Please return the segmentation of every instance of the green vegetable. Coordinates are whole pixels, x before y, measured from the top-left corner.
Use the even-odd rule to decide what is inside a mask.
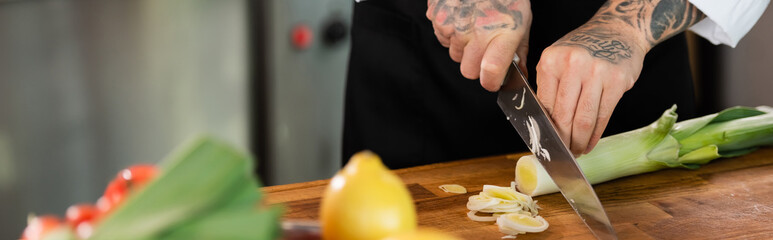
[[[251,172],[253,168],[251,159],[227,145],[208,137],[204,137],[196,140],[178,150],[161,163],[159,176],[140,191],[130,195],[126,202],[105,219],[100,222],[90,239],[98,240],[143,239],[276,239],[278,235],[280,210],[276,208],[264,208],[259,206],[261,197],[256,180]]]
[[[715,159],[722,157],[733,157],[750,153],[760,146],[773,144],[773,114],[768,107],[733,107],[717,113],[677,123],[676,105],[664,112],[660,118],[649,126],[601,139],[593,151],[576,159],[578,164],[591,184],[599,183],[626,176],[659,170],[665,168],[680,167],[694,169]],[[531,196],[558,192],[558,188],[533,155],[520,158],[516,167],[516,182],[519,190]]]

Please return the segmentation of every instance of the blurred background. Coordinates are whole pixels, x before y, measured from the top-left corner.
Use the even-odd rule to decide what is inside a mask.
[[[328,178],[340,167],[344,88],[350,41],[349,32],[353,0],[0,0],[0,239],[15,239],[21,234],[28,213],[50,213],[62,215],[69,205],[80,202],[94,202],[117,171],[135,163],[156,163],[185,139],[203,132],[220,137],[253,154],[257,160],[257,173],[264,184],[274,185]],[[699,105],[702,115],[735,105],[773,105],[773,71],[769,67],[773,59],[773,47],[768,45],[773,36],[773,14],[769,8],[749,34],[734,48],[715,46],[698,37],[689,37]]]

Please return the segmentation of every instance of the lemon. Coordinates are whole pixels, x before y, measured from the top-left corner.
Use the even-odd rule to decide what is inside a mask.
[[[459,240],[459,238],[453,236],[436,230],[432,229],[421,228],[416,231],[402,234],[386,238],[383,240]]]
[[[353,155],[348,164],[332,178],[323,195],[320,211],[320,217],[323,239],[332,239],[343,240],[354,239],[359,240],[382,239],[388,236],[412,232],[416,229],[417,223],[416,211],[410,194],[402,180],[386,168],[377,155],[369,151],[364,151]]]

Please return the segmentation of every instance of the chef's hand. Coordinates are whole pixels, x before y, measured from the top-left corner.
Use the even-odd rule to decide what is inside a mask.
[[[427,18],[432,21],[436,36],[442,45],[449,48],[449,55],[455,61],[461,63],[460,69],[463,76],[469,79],[480,79],[481,86],[490,91],[497,91],[499,88],[516,52],[521,60],[519,64],[522,69],[526,69],[526,56],[528,49],[528,35],[532,18],[529,0],[428,0]]]
[[[640,74],[645,54],[655,45],[680,32],[702,19],[702,14],[685,0],[661,1],[643,1],[609,0],[588,23],[569,33],[549,47],[544,50],[537,66],[537,94],[540,101],[552,117],[562,139],[575,155],[590,152],[599,140],[609,120],[616,105],[624,93],[632,87]]]

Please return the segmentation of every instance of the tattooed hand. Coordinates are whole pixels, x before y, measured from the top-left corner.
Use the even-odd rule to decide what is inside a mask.
[[[521,60],[520,67],[525,70],[525,61],[528,50],[528,34],[532,19],[529,0],[428,0],[427,18],[432,21],[436,36],[442,45],[449,48],[449,55],[455,61],[461,63],[460,70],[464,77],[471,79],[480,78],[481,86],[490,91],[497,91],[516,52],[517,52]]]
[[[538,98],[550,114],[562,138],[573,153],[578,154],[590,152],[600,138],[616,105],[624,93],[633,86],[641,71],[645,54],[655,45],[672,36],[686,29],[703,18],[703,14],[685,0],[608,0],[590,21],[565,36],[544,50],[537,66]]]

